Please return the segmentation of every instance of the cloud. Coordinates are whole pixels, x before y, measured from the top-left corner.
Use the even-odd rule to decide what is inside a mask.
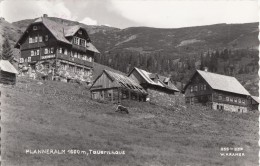
[[[85,17],[84,19],[80,21],[82,23],[88,25],[97,25],[97,21],[92,19],[88,17]]]
[[[44,14],[48,14],[48,16],[57,17],[73,20],[77,19],[77,17],[76,16],[72,16],[72,14],[69,9],[65,6],[63,1],[59,0],[51,1],[47,0],[35,1],[20,0],[18,1],[10,0],[0,1],[0,11],[1,9],[0,15],[6,19],[7,20],[11,22],[24,19],[30,19],[42,16]]]
[[[112,0],[113,5],[118,12],[119,13],[126,18],[137,22],[141,25],[145,26],[160,27],[166,28],[179,27],[191,26],[212,24],[221,23],[237,23],[254,22],[258,21],[258,6],[257,1],[226,1],[222,0],[218,1],[187,1],[163,0],[159,1],[151,0]]]

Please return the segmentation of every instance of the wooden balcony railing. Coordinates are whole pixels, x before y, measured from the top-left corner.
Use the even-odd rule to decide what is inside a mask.
[[[93,65],[93,62],[91,62],[84,60],[72,57],[71,57],[68,55],[63,54],[59,53],[57,53],[57,58],[60,59],[65,60],[71,62],[77,63],[78,64],[83,65],[87,67],[91,67],[92,69]]]

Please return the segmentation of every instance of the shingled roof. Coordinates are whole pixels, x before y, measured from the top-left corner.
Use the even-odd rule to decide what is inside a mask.
[[[18,72],[12,64],[7,60],[0,60],[0,70],[11,73],[16,74],[18,74]]]
[[[131,90],[132,91],[138,92],[140,93],[147,94],[147,93],[143,88],[142,86],[141,86],[136,82],[130,78],[125,75],[121,74],[111,71],[107,70],[103,70],[103,72],[98,78],[97,76],[97,78],[92,85],[92,87],[95,83],[97,79],[98,80],[100,76],[104,73],[108,75],[108,76],[113,82],[116,87],[120,87]],[[91,86],[90,89],[92,88]]]
[[[145,80],[148,84],[152,85],[157,86],[171,90],[178,91],[179,91],[174,85],[170,86],[166,85],[163,81],[165,80],[169,81],[169,78],[167,77],[162,76],[157,74],[148,72],[144,70],[140,69],[136,67],[127,75],[129,76],[132,72],[134,70],[136,70]],[[157,77],[158,79],[159,80],[155,81],[152,79]]]
[[[240,84],[238,80],[234,77],[218,74],[205,71],[197,70],[197,73],[202,76],[202,77],[209,85],[213,89],[218,90],[235,93],[237,94],[250,95],[248,91]]]
[[[80,28],[85,29],[78,25],[70,26],[69,26],[56,22],[52,20],[47,17],[41,17],[37,19],[30,25],[32,25],[38,23],[43,23],[44,25],[58,41],[71,45],[72,45],[68,39],[65,37],[73,36]],[[87,45],[87,50],[98,53],[100,53],[92,43],[88,42]],[[25,32],[22,37],[20,39],[25,35]],[[18,45],[16,43],[15,47]],[[17,42],[18,44],[20,40]],[[29,25],[28,28],[30,27]]]

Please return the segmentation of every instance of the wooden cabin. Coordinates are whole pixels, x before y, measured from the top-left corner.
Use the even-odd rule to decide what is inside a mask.
[[[178,99],[179,90],[175,87],[170,78],[164,77],[159,75],[155,73],[151,73],[141,69],[135,67],[128,75],[128,77],[135,81],[146,90],[148,94],[147,99],[147,101],[161,105],[168,106],[172,106],[177,103],[176,102]]]
[[[37,19],[27,27],[27,28],[14,47],[20,49],[21,55],[19,62],[19,66],[22,68],[30,65],[35,72],[40,74],[40,75],[65,78],[66,80],[70,80],[77,79],[83,81],[90,82],[89,79],[92,73],[93,67],[93,63],[95,54],[99,54],[99,52],[91,42],[90,38],[86,30],[82,27],[78,25],[73,26],[69,26],[63,23],[58,21],[54,21],[53,18],[49,18],[46,14],[42,17]]]
[[[248,96],[249,101],[250,105],[250,109],[253,111],[258,111],[259,109],[259,97],[257,96]]]
[[[7,60],[0,60],[0,83],[3,84],[15,85],[16,83],[16,77],[18,73],[18,72],[12,64]]]
[[[114,72],[107,70],[103,70],[103,71],[95,80],[90,88],[91,94],[91,98],[97,100],[102,100],[109,101],[117,103],[119,103],[123,100],[131,100],[144,101],[146,100],[147,92],[137,83],[133,80],[126,76],[125,75]]]
[[[248,107],[249,102],[246,96],[250,95],[248,91],[240,84],[238,80],[234,77],[213,73],[206,71],[197,70],[192,76],[189,81],[184,88],[185,98],[186,103],[191,105],[196,104],[200,104],[207,105],[216,110],[222,110],[234,112],[247,112],[249,108]]]

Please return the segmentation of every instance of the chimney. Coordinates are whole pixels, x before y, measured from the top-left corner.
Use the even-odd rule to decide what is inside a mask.
[[[47,14],[43,14],[44,19],[45,18],[49,16]]]
[[[206,72],[208,72],[208,67],[204,67],[203,70]]]

